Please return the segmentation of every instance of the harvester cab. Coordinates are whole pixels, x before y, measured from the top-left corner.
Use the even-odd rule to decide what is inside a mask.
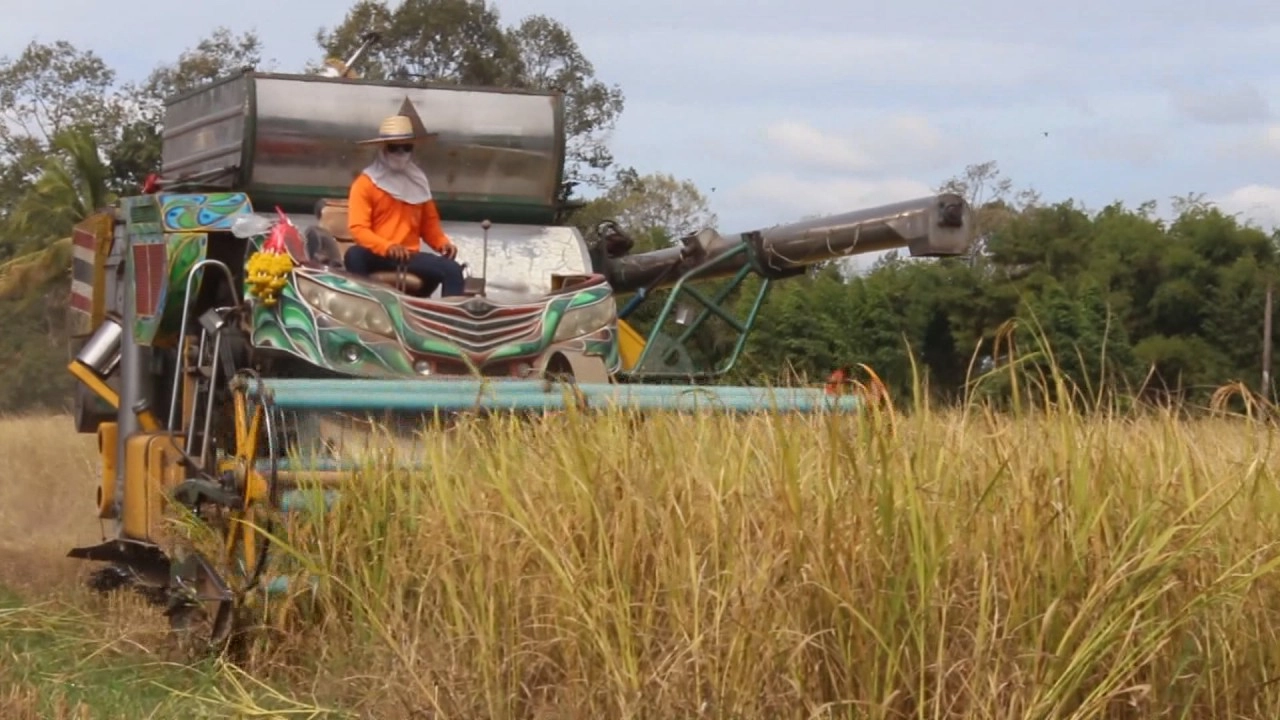
[[[256,590],[276,587],[267,576],[269,517],[296,505],[306,482],[332,485],[352,471],[339,447],[347,430],[364,439],[351,415],[391,414],[413,418],[462,411],[536,413],[567,408],[690,411],[851,412],[859,399],[808,388],[776,389],[705,384],[733,367],[771,283],[819,262],[895,247],[917,256],[956,255],[968,250],[970,210],[961,197],[945,194],[734,235],[706,229],[669,248],[641,254],[617,223],[597,227],[598,242],[590,246],[576,228],[563,224],[564,106],[560,93],[367,81],[353,78],[349,64],[332,64],[324,76],[239,72],[167,101],[160,185],[88,218],[75,229],[72,292],[77,431],[98,434],[101,460],[97,515],[112,526],[102,544],[72,550],[71,556],[110,564],[98,580],[142,583],[165,597],[175,627],[205,616],[214,641],[227,639],[233,610]],[[427,142],[416,147],[417,160],[428,174],[444,227],[473,276],[461,297],[428,297],[402,272],[355,276],[342,266],[350,237],[344,213],[348,185],[370,159],[356,142],[389,114],[407,115]],[[692,367],[680,348],[714,315],[740,333],[729,359],[708,371]],[[658,288],[672,289],[648,338],[640,336],[625,319]],[[174,515],[194,518],[218,538],[215,551],[199,551],[167,526]],[[749,275],[763,278],[747,318],[735,317],[725,300]],[[673,336],[664,329],[677,303],[702,308]],[[698,291],[700,281],[730,279],[713,295]],[[615,294],[632,296],[619,310]]]

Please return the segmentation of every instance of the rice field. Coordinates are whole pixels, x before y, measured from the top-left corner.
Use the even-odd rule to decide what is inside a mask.
[[[10,595],[0,608],[0,717],[659,718],[1258,718],[1280,718],[1280,491],[1275,473],[1279,435],[1271,424],[1246,417],[1151,410],[1079,414],[1053,408],[999,413],[983,408],[941,411],[917,407],[853,417],[589,417],[567,414],[533,422],[491,420],[424,437],[418,450],[432,471],[407,474],[375,465],[346,483],[332,513],[295,520],[288,546],[276,551],[277,568],[293,568],[295,594],[261,605],[264,626],[241,665],[168,658],[162,617],[129,594],[101,600],[79,587],[84,568],[60,557],[74,544],[97,541],[93,437],[75,436],[68,417],[26,417],[0,421],[0,583]]]

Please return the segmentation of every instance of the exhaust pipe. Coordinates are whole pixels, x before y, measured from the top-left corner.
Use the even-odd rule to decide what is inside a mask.
[[[357,63],[362,59],[374,42],[380,39],[380,34],[376,32],[370,32],[365,35],[362,43],[348,58],[345,62],[332,58],[326,61],[326,65],[319,74],[326,77],[341,78],[355,77],[354,69]]]

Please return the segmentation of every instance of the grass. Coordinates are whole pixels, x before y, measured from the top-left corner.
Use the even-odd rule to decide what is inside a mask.
[[[61,599],[34,603],[9,592],[0,595],[0,716],[8,720],[54,720],[170,718],[239,719],[250,717],[283,718],[347,717],[282,694],[236,667],[212,657],[196,662],[175,652],[163,621],[137,597],[122,595],[105,599],[64,590]]]
[[[3,660],[0,675],[8,692],[0,692],[0,716],[7,718],[60,718],[105,717],[115,718],[176,717],[180,710],[163,684],[203,687],[210,683],[200,671],[150,659],[144,647],[127,642],[123,636],[118,642],[104,642],[92,632],[98,620],[72,608],[22,607],[12,600],[0,612],[0,644]]]
[[[0,617],[1,685],[29,707],[85,704],[106,718],[112,702],[133,702],[129,717],[247,717],[249,708],[275,703],[278,718],[291,699],[300,715],[383,718],[1206,718],[1280,718],[1280,581],[1280,488],[1276,484],[1277,436],[1269,424],[1226,415],[1191,420],[1172,412],[938,411],[924,408],[863,418],[590,418],[569,414],[534,423],[491,421],[424,438],[420,448],[433,472],[411,476],[380,466],[351,479],[333,513],[296,519],[276,565],[319,578],[315,588],[262,606],[268,627],[239,671],[213,663],[191,670],[151,660],[162,641],[133,600],[91,601],[54,586],[23,590],[28,607]],[[28,469],[0,488],[6,513],[25,506],[0,526],[17,528],[29,556],[49,559],[65,552],[70,524],[92,516],[92,475],[64,472],[92,460],[91,446],[73,460],[65,450],[68,419],[13,419],[0,426],[0,461]],[[30,608],[32,599],[62,594],[69,599],[52,608]]]
[[[96,442],[92,436],[75,436],[70,417],[13,417],[0,420],[0,718],[7,720],[140,720],[144,718],[242,718],[264,708],[285,712],[267,712],[259,717],[323,717],[316,708],[281,696],[270,687],[259,685],[239,670],[209,660],[192,666],[173,650],[163,618],[140,598],[128,593],[102,599],[82,586],[88,566],[64,557],[71,547],[99,542],[103,532],[95,518]]]

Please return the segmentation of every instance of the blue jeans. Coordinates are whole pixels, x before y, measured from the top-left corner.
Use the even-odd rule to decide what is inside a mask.
[[[442,286],[442,297],[462,295],[464,290],[463,269],[455,260],[439,255],[421,252],[416,252],[411,254],[406,267],[407,272],[416,276],[422,281],[423,287],[421,295],[425,297],[431,295],[438,286]],[[374,272],[397,271],[397,263],[390,258],[379,255],[360,245],[352,245],[347,249],[344,259],[345,270],[354,274],[367,276]]]

